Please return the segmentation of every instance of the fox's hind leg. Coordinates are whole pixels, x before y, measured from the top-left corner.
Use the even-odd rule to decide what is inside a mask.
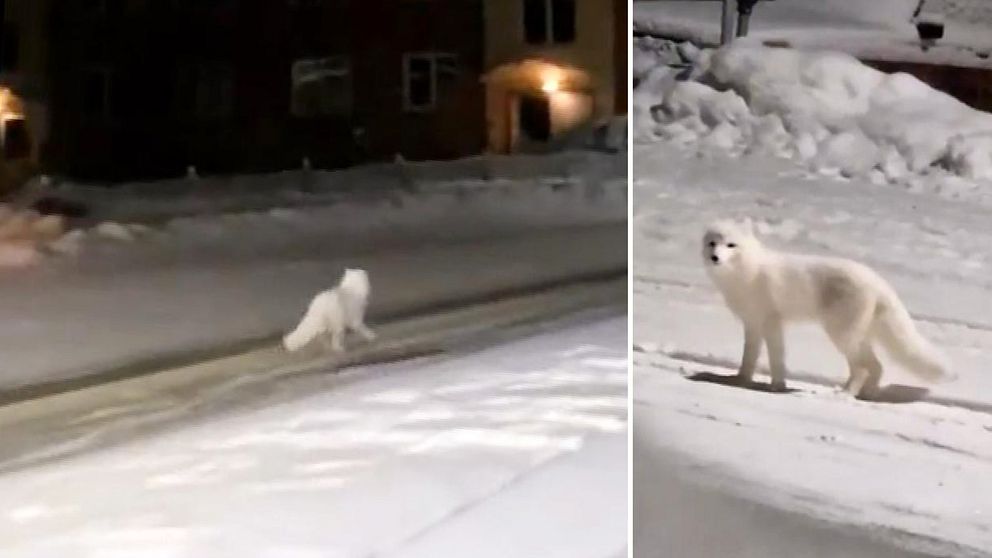
[[[876,394],[879,388],[882,369],[880,362],[869,344],[865,343],[857,354],[847,357],[850,371],[850,376],[843,389],[853,397],[871,397]]]
[[[375,340],[377,336],[364,322],[360,321],[355,324],[353,329],[360,335],[368,342],[371,342]]]
[[[870,385],[875,377],[876,386],[881,367],[868,342],[868,333],[875,306],[861,296],[834,299],[832,306],[825,309],[825,316],[822,325],[834,345],[846,358],[849,368],[849,377],[842,390],[856,397],[866,385]]]
[[[857,394],[870,398],[876,395],[879,390],[882,371],[882,367],[870,344],[865,343],[861,354],[861,360],[866,371],[866,379],[861,389]]]
[[[849,377],[847,381],[843,386],[843,390],[853,397],[858,395],[866,384],[868,379],[868,371],[861,359],[857,356],[849,356],[847,359],[849,367]]]
[[[321,337],[322,343],[326,350],[337,353],[345,351],[344,350],[343,342],[344,332],[341,328],[329,328]]]

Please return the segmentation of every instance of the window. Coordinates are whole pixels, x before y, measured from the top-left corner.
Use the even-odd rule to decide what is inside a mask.
[[[407,111],[420,112],[433,110],[436,106],[440,92],[457,78],[458,72],[457,58],[454,54],[436,53],[409,53],[404,55],[404,107]]]
[[[91,69],[82,71],[80,79],[80,98],[82,105],[82,111],[85,115],[103,117],[109,116],[111,96],[111,83],[109,70],[104,69]]]
[[[2,121],[2,146],[4,158],[10,160],[25,158],[30,155],[31,148],[28,131],[24,118],[18,117],[11,117]]]
[[[527,43],[534,44],[542,44],[547,42],[547,7],[546,0],[524,0],[524,23],[525,39]]]
[[[291,98],[291,112],[293,116],[302,117],[341,116],[351,114],[353,101],[351,71],[348,58],[343,56],[296,60],[293,64],[291,72],[292,87]]]
[[[3,25],[3,30],[2,43],[0,43],[0,70],[9,72],[18,70],[19,54],[19,47],[20,39],[18,29],[13,23],[8,22]]]
[[[576,35],[576,5],[575,0],[551,0],[552,12],[552,38],[555,43],[569,43],[574,42]]]
[[[222,118],[230,115],[233,108],[233,91],[234,83],[233,72],[229,66],[221,64],[199,66],[196,71],[196,83],[194,92],[195,114],[200,117],[207,118]]]
[[[204,120],[225,118],[233,113],[234,72],[228,64],[216,62],[181,66],[178,75],[177,97],[179,112],[184,115],[190,115]]]
[[[523,15],[524,37],[525,41],[530,44],[544,44],[548,42],[550,37],[552,43],[567,43],[574,42],[576,35],[576,0],[523,0]]]

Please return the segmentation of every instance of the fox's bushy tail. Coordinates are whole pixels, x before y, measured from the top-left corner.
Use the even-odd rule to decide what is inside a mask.
[[[889,355],[900,365],[924,380],[935,382],[953,380],[956,376],[950,372],[945,357],[918,332],[909,313],[894,292],[888,292],[880,302],[872,329],[873,337],[879,341]]]
[[[302,319],[295,329],[283,337],[283,346],[289,351],[296,351],[303,347],[309,343],[320,334],[323,328],[323,321],[319,305],[319,295],[311,303]]]

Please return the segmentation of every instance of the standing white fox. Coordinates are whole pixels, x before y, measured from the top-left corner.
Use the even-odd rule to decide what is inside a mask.
[[[375,340],[375,334],[364,324],[364,316],[371,290],[367,273],[360,269],[346,269],[338,285],[315,296],[298,326],[283,338],[284,347],[290,351],[298,350],[319,336],[329,349],[340,353],[344,348],[343,342],[348,329],[357,332],[368,341]]]
[[[878,390],[882,367],[873,350],[873,342],[881,344],[894,360],[909,371],[928,381],[953,378],[946,370],[944,358],[918,333],[908,312],[893,289],[876,273],[864,265],[845,259],[779,253],[767,248],[755,237],[750,219],[741,223],[724,220],[710,225],[704,235],[702,249],[705,268],[731,310],[743,323],[745,337],[743,355],[738,375],[740,382],[750,383],[763,343],[767,346],[773,389],[784,390],[786,373],[783,323],[790,321],[812,320],[820,323],[837,349],[846,357],[849,367],[849,378],[843,388],[851,395],[870,395]]]

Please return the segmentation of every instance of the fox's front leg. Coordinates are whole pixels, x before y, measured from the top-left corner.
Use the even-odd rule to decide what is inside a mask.
[[[745,338],[742,359],[737,378],[742,385],[748,385],[752,380],[753,376],[761,350],[763,339],[760,329],[750,324],[745,324],[744,329]]]
[[[768,354],[771,377],[771,386],[774,391],[785,391],[786,387],[785,376],[786,378],[785,355],[783,328],[781,320],[777,318],[771,318],[765,322],[764,331],[764,337],[768,350]]]

